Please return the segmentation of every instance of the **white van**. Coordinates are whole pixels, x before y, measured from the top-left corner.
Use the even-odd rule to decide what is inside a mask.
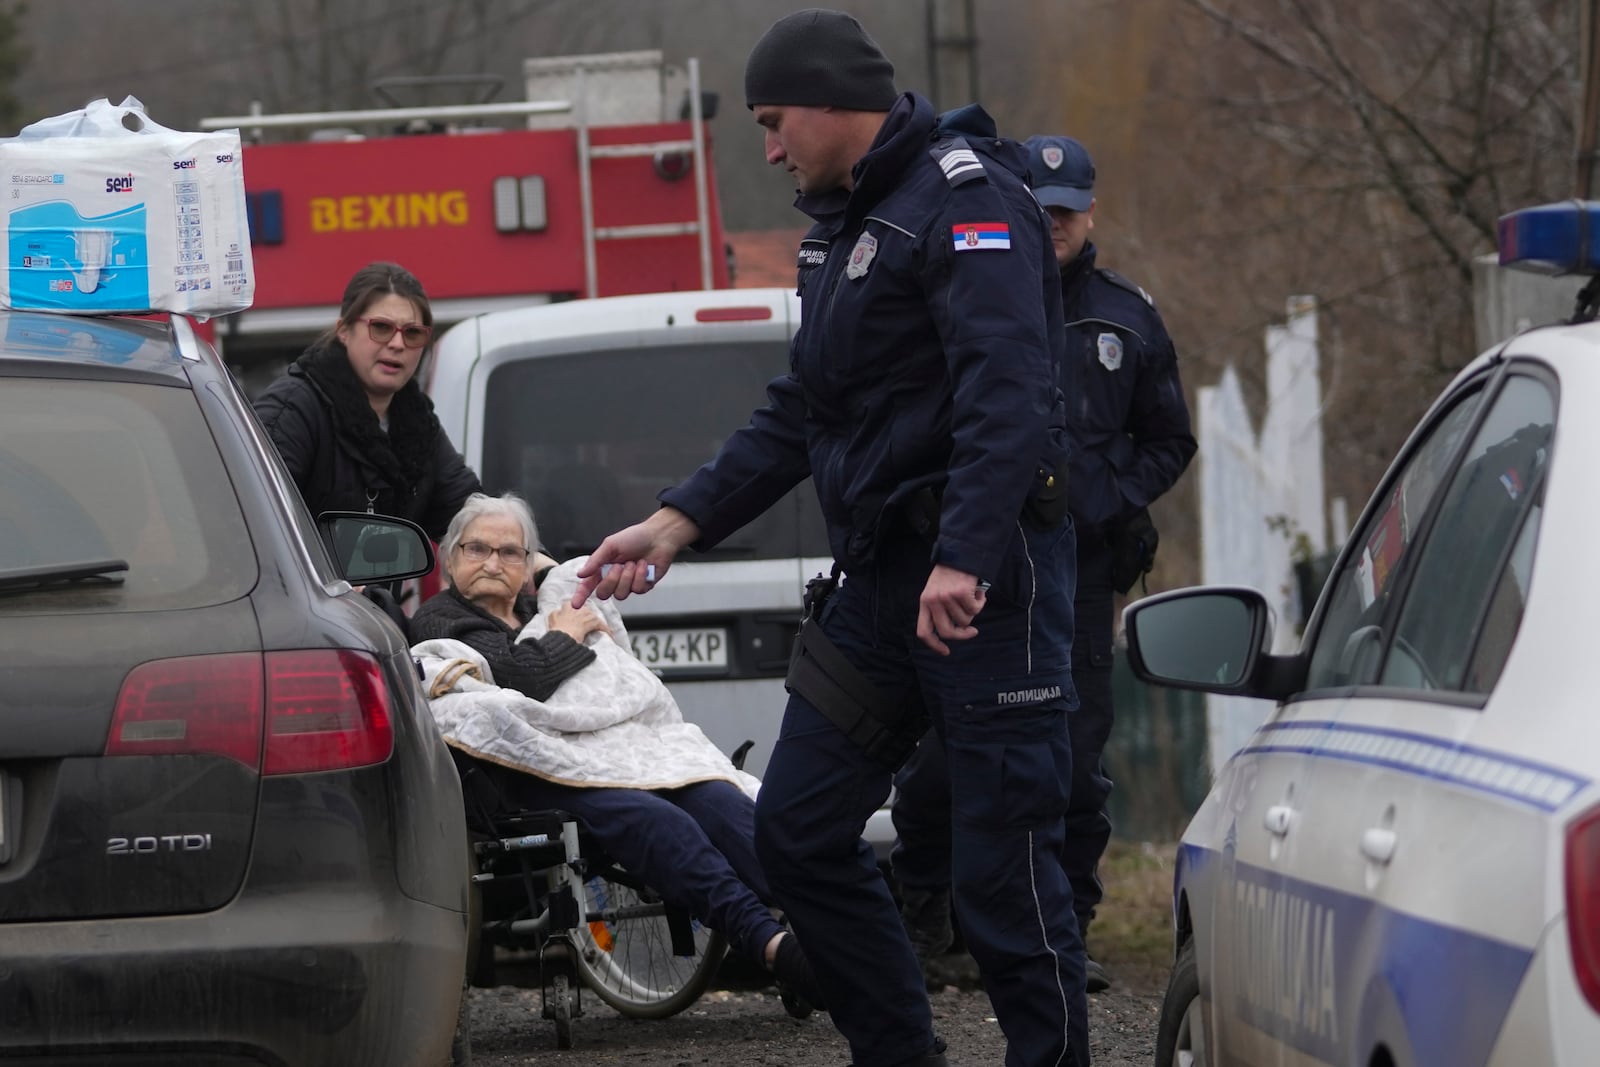
[[[445,429],[491,492],[515,490],[532,504],[546,551],[561,560],[591,551],[604,536],[653,512],[660,490],[679,483],[715,454],[725,438],[764,404],[766,383],[789,369],[789,342],[799,324],[800,302],[791,290],[772,288],[681,292],[593,299],[486,313],[456,325],[440,337],[426,384]],[[727,753],[752,740],[745,768],[760,777],[773,748],[787,696],[783,683],[806,580],[832,567],[826,534],[814,491],[807,481],[758,519],[706,554],[683,554],[661,587],[621,603],[636,653],[666,679],[685,715]],[[883,811],[866,836],[881,849],[893,838]]]

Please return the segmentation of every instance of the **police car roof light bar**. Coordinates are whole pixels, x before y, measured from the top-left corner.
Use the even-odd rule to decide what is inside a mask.
[[[1504,266],[1547,274],[1589,274],[1591,278],[1580,291],[1571,324],[1592,322],[1600,311],[1600,202],[1575,199],[1521,210],[1503,215],[1498,222],[1499,263]]]
[[[1520,210],[1503,215],[1498,222],[1499,264],[1545,274],[1600,274],[1600,201],[1569,200]]]

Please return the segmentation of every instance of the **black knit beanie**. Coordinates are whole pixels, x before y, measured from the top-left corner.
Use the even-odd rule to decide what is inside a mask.
[[[745,73],[747,108],[763,105],[829,107],[865,111],[888,111],[898,97],[893,81],[894,67],[856,19],[846,13],[825,9],[808,9],[789,14],[772,25],[751,50]]]

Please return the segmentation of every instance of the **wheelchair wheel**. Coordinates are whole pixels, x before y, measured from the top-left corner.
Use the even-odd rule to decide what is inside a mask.
[[[559,1050],[567,1050],[573,1047],[572,1024],[573,1013],[572,1006],[572,993],[569,987],[569,980],[567,974],[559,974],[552,979],[552,1001],[549,1013],[554,1022],[556,1033],[556,1045]]]
[[[625,1016],[649,1019],[665,1018],[682,1011],[700,998],[714,976],[727,947],[725,936],[693,921],[694,955],[675,956],[665,907],[652,891],[636,885],[621,871],[611,868],[593,872],[583,885],[585,920],[571,933],[577,946],[577,962],[585,982],[599,998]]]

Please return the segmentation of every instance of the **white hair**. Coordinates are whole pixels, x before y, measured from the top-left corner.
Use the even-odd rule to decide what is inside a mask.
[[[523,546],[531,555],[539,550],[540,542],[535,520],[529,505],[519,496],[511,491],[497,497],[479,493],[472,493],[451,521],[440,543],[440,553],[447,561],[460,544],[465,531],[477,519],[490,516],[508,517],[519,523],[523,531]],[[445,566],[445,576],[449,578],[449,567]]]

